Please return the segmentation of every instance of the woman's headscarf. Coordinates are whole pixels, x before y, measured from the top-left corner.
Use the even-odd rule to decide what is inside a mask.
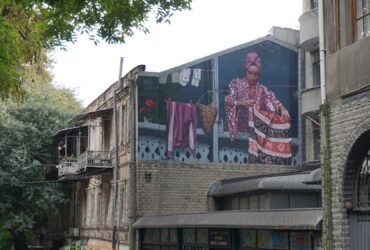
[[[261,71],[261,60],[257,53],[255,52],[252,52],[248,53],[245,59],[245,71],[247,71],[249,67],[253,65],[258,67]]]

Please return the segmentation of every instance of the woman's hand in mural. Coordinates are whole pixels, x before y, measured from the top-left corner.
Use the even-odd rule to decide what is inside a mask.
[[[255,103],[256,102],[252,99],[248,99],[250,100],[245,100],[237,101],[235,102],[236,106],[242,106],[246,108],[253,107],[253,106]]]
[[[284,119],[290,120],[290,116],[288,110],[282,105],[280,105],[279,108],[281,115]]]

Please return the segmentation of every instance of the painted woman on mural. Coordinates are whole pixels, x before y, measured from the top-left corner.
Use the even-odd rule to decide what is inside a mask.
[[[291,156],[291,138],[289,138],[290,116],[288,111],[281,102],[277,99],[272,91],[259,82],[259,78],[261,71],[261,60],[257,53],[253,52],[247,54],[244,67],[246,77],[233,79],[229,84],[230,94],[225,97],[225,130],[229,132],[231,140],[236,140],[238,132],[248,132],[249,139],[248,148],[248,162],[253,163],[282,164],[290,164]]]

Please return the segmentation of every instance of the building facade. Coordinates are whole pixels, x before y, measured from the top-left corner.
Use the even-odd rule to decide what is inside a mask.
[[[308,132],[317,121],[318,109],[308,108],[302,113],[299,93],[302,88],[301,83],[310,77],[303,75],[300,63],[305,54],[315,57],[312,49],[305,52],[299,49],[299,31],[274,27],[268,36],[225,50],[161,72],[147,72],[144,65],[139,65],[113,84],[71,121],[71,126],[56,133],[55,138],[59,161],[58,167],[58,179],[70,184],[70,200],[55,218],[51,218],[50,244],[57,248],[79,241],[85,249],[304,249],[320,249],[322,216],[320,193],[320,178],[312,178],[317,172],[310,174],[318,159],[313,132],[303,140],[301,130],[304,119]],[[255,93],[247,80],[252,69],[258,71]],[[310,151],[303,157],[310,167],[302,167],[303,144],[312,146]],[[239,103],[252,97],[254,103],[248,107]]]
[[[370,129],[370,74],[368,69],[370,41],[369,37],[369,1],[350,0],[352,1],[320,1],[319,7],[322,7],[322,14],[318,16],[322,24],[320,28],[322,32],[322,45],[320,49],[323,53],[323,59],[325,63],[325,82],[324,101],[321,108],[322,153],[323,193],[324,220],[323,227],[323,244],[326,249],[369,249],[368,235],[370,222],[369,217],[369,169]]]

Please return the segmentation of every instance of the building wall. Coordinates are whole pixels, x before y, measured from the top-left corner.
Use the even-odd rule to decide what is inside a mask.
[[[137,173],[137,216],[150,215],[183,213],[204,212],[214,209],[214,205],[207,197],[208,190],[212,184],[218,180],[223,179],[276,173],[297,170],[297,167],[270,165],[258,165],[246,164],[242,165],[204,164],[197,164],[181,163],[170,161],[164,161],[160,162],[156,161],[138,162]],[[152,176],[149,181],[148,176]]]
[[[305,156],[304,161],[308,162],[314,160],[314,152],[313,133],[313,129],[312,122],[307,119],[304,121],[305,141],[305,147],[304,154]]]
[[[332,54],[329,54],[327,58],[327,94],[329,100],[334,100],[337,98],[349,95],[353,92],[362,88],[369,87],[370,81],[370,73],[368,65],[370,65],[369,49],[370,37],[368,37],[354,43]]]
[[[351,1],[324,1],[325,25],[326,77],[326,91],[330,110],[329,129],[324,129],[323,134],[328,134],[329,146],[324,152],[329,152],[329,162],[323,164],[324,169],[323,180],[323,199],[324,215],[323,244],[327,249],[331,245],[333,249],[351,249],[350,224],[352,211],[345,208],[345,203],[350,202],[355,205],[355,191],[356,177],[364,152],[370,148],[370,139],[368,135],[370,130],[370,94],[369,51],[370,37],[361,39],[357,37],[351,23]],[[329,176],[325,176],[326,166],[330,169]],[[332,228],[330,234],[330,224]]]
[[[331,195],[332,211],[332,241],[333,249],[350,249],[349,220],[348,213],[344,206],[347,199],[353,200],[354,196],[353,192],[356,173],[352,171],[351,176],[349,176],[350,172],[348,168],[350,153],[352,147],[363,133],[370,130],[370,90],[353,96],[334,100],[330,104],[330,141],[331,145],[330,147],[331,157],[330,161]],[[324,220],[330,220],[330,218],[324,212]],[[323,183],[325,186],[328,182],[324,177]],[[327,204],[324,198],[323,204],[324,208]],[[324,234],[327,238],[326,231],[324,227]]]

